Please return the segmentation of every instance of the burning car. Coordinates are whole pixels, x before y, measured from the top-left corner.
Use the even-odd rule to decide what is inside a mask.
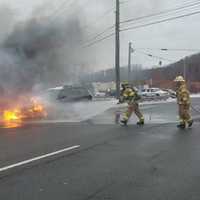
[[[21,125],[24,121],[38,119],[46,118],[47,116],[47,112],[44,105],[39,101],[39,99],[31,97],[24,97],[16,100],[16,102],[14,103],[10,100],[7,104],[1,105],[0,119],[4,126],[7,127],[17,127]]]

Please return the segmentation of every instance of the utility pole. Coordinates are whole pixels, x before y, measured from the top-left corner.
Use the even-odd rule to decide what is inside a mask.
[[[186,74],[186,56],[183,60],[184,64],[183,69],[183,74],[185,81],[187,79]]]
[[[115,34],[116,39],[115,44],[115,63],[116,79],[116,95],[119,100],[120,94],[120,4],[119,0],[116,0],[116,17]]]
[[[133,52],[132,44],[133,43],[129,42],[129,46],[128,55],[128,80],[130,83],[131,79],[130,81],[131,69],[131,55]]]

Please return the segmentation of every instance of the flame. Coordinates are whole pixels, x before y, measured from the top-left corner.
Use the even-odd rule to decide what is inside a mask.
[[[35,99],[37,98],[33,98],[31,99],[32,105],[32,107],[31,112],[36,113],[41,113],[45,118],[47,115],[47,113],[44,107],[39,101],[40,100]]]
[[[3,116],[4,128],[16,128],[21,126],[22,124],[22,115],[20,109],[16,109],[12,110],[7,110],[3,111]]]
[[[25,120],[32,119],[39,119],[47,117],[47,113],[43,104],[36,98],[30,98],[27,103],[23,105],[23,102],[22,102],[17,106],[12,106],[15,107],[11,109],[7,109],[3,110],[3,114],[2,118],[3,118],[4,127],[9,128],[13,128],[21,126]]]
[[[3,119],[6,121],[21,120],[22,117],[20,109],[16,109],[12,110],[5,110],[3,113]]]

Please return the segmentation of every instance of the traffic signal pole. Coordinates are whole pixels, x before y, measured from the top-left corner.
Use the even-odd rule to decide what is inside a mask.
[[[116,0],[116,17],[115,34],[115,63],[116,79],[116,96],[118,100],[120,96],[120,4],[119,0]]]

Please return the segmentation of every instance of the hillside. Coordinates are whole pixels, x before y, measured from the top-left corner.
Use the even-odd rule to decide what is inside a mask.
[[[172,88],[173,86],[173,81],[172,80],[178,75],[183,75],[184,73],[184,61],[182,58],[182,60],[164,67],[160,67],[151,69],[143,70],[142,69],[140,65],[134,65],[133,64],[130,78],[131,76],[131,81],[135,83],[136,84],[146,84],[144,83],[151,84],[154,86],[164,88]],[[186,69],[186,76],[188,84],[189,87],[192,92],[200,92],[200,53],[186,57],[185,59]],[[113,69],[108,69],[110,70],[102,71],[98,72],[89,77],[87,77],[87,80],[103,82],[107,82],[114,81],[115,79],[115,70]],[[128,78],[128,71],[127,67],[121,67],[121,80],[127,80]]]

